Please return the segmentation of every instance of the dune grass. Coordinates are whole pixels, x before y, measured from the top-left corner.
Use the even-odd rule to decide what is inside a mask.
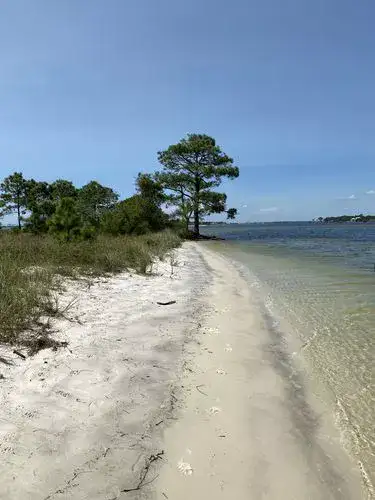
[[[14,233],[7,231],[0,231],[0,343],[27,344],[28,340],[27,330],[35,333],[35,327],[40,335],[40,319],[51,316],[56,313],[53,301],[53,292],[60,287],[61,276],[77,277],[98,276],[110,273],[117,273],[128,269],[143,274],[150,272],[155,258],[162,258],[172,249],[179,245],[180,239],[174,232],[165,232],[140,236],[124,236],[118,237],[102,236],[90,241],[65,242],[59,241],[49,236],[36,236],[26,233]]]

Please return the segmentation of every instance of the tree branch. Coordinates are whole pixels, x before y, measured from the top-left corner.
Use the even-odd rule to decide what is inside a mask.
[[[165,186],[165,189],[176,192],[191,199],[193,199],[193,196],[189,194],[181,189],[169,187],[170,186]]]

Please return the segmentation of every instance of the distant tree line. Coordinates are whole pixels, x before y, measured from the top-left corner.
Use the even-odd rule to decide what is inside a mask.
[[[213,138],[200,134],[191,134],[179,142],[158,153],[158,158],[162,168],[153,174],[139,173],[136,182],[136,191],[134,195],[124,200],[119,200],[119,195],[111,188],[94,181],[78,188],[70,180],[58,179],[51,183],[24,178],[22,172],[16,172],[4,179],[0,186],[0,217],[15,214],[18,228],[37,234],[51,233],[68,241],[79,238],[90,239],[100,232],[116,235],[127,234],[142,234],[152,231],[158,231],[170,226],[178,226],[188,233],[190,221],[193,221],[193,236],[199,236],[199,228],[204,216],[216,213],[226,212],[228,219],[234,219],[237,213],[235,208],[226,209],[226,195],[213,189],[220,185],[223,178],[235,179],[239,174],[239,169],[233,165],[233,160],[222,151]]]
[[[356,222],[362,222],[364,223],[368,222],[375,221],[375,215],[369,215],[359,214],[357,215],[345,215],[334,217],[319,217],[315,220],[316,222],[327,223],[335,223]]]

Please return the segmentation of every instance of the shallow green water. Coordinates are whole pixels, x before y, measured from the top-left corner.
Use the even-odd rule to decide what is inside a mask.
[[[366,260],[373,250],[373,243],[362,240],[355,251],[356,242],[350,239],[351,257],[359,253],[358,262],[348,262],[349,251],[345,251],[345,241],[341,240],[335,245],[341,250],[333,252],[334,244],[327,252],[324,239],[305,245],[302,240],[296,243],[291,235],[291,244],[286,237],[282,243],[271,238],[253,239],[238,238],[222,243],[207,243],[212,247],[225,254],[237,263],[256,294],[280,327],[280,334],[296,340],[296,355],[305,359],[310,378],[316,382],[315,386],[331,409],[341,433],[342,443],[360,466],[364,481],[371,492],[375,482],[375,274]],[[364,242],[368,251],[366,258],[360,252]]]

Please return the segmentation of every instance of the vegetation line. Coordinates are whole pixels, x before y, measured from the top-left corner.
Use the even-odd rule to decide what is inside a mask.
[[[239,170],[211,137],[200,134],[190,134],[179,142],[158,153],[161,170],[153,174],[141,172],[136,178],[134,195],[122,201],[113,189],[92,181],[78,189],[70,180],[58,179],[51,183],[25,178],[20,171],[6,177],[0,185],[0,217],[13,216],[17,224],[10,229],[5,227],[0,231],[0,342],[26,346],[30,353],[49,347],[57,347],[50,337],[50,318],[64,315],[56,299],[56,291],[61,290],[61,277],[95,276],[132,269],[140,273],[151,272],[154,258],[162,258],[181,242],[181,237],[199,237],[200,224],[204,216],[225,211],[232,220],[238,211],[226,208],[226,194],[214,191],[225,178],[233,179],[239,176]],[[175,263],[171,253],[171,276]],[[193,220],[193,232],[189,234],[189,224]]]
[[[48,235],[37,236],[23,232],[1,231],[0,239],[0,342],[22,345],[28,348],[30,353],[35,352],[40,348],[54,347],[53,343],[46,341],[50,333],[50,319],[64,314],[56,298],[56,294],[62,287],[62,277],[78,278],[83,277],[91,278],[109,273],[116,273],[129,269],[144,274],[150,272],[155,258],[164,258],[165,254],[178,245],[181,240],[175,232],[168,231],[138,236],[109,236],[100,235],[93,240],[83,241],[60,241]]]

